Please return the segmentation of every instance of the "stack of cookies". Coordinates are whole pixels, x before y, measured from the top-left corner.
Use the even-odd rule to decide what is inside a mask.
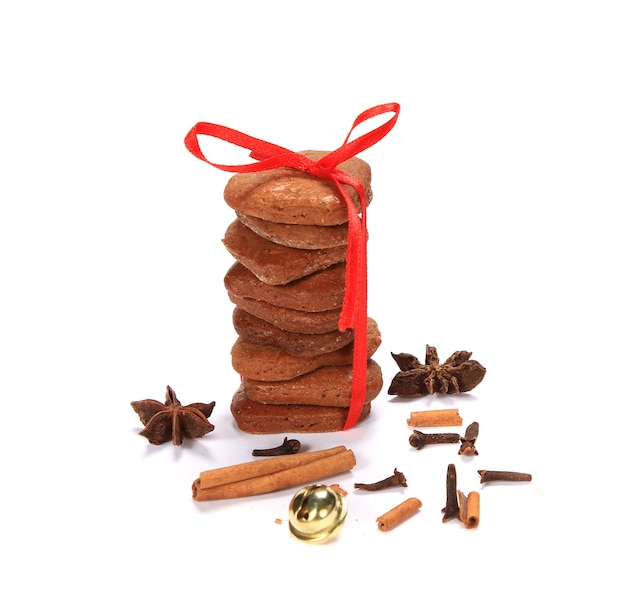
[[[292,169],[281,168],[261,172],[236,174],[229,180],[224,193],[225,202],[236,212],[236,218],[227,229],[223,243],[236,261],[226,274],[224,282],[230,299],[234,304],[233,324],[238,337],[232,349],[232,365],[241,377],[241,383],[232,400],[231,411],[239,428],[249,433],[328,432],[341,430],[346,420],[351,397],[353,349],[353,332],[337,330],[345,288],[348,230],[346,205],[334,183]],[[370,413],[370,404],[383,387],[380,366],[371,358],[382,340],[376,322],[369,317],[367,380],[365,400],[359,422]],[[371,201],[371,172],[368,164],[355,156],[338,167],[359,179]],[[304,155],[316,161],[327,153],[307,150]],[[354,202],[358,204],[357,192],[347,186]]]

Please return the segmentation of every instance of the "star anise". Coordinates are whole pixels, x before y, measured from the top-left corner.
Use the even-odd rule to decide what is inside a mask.
[[[479,362],[470,359],[472,353],[467,351],[458,351],[452,354],[444,363],[440,364],[436,348],[427,344],[425,365],[421,363],[415,356],[407,353],[391,354],[400,369],[393,379],[387,394],[403,397],[419,397],[436,393],[453,394],[470,391],[481,382],[487,370]]]
[[[165,403],[150,399],[130,403],[145,427],[140,434],[148,439],[151,444],[159,445],[172,440],[174,445],[181,446],[184,438],[199,438],[214,430],[214,426],[208,421],[216,402],[207,403],[194,403],[182,406],[171,387],[167,385]]]

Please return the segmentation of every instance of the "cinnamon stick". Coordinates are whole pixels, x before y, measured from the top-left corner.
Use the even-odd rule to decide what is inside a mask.
[[[204,472],[192,484],[192,496],[195,501],[237,498],[268,493],[318,480],[348,471],[356,465],[356,460],[353,452],[342,446],[326,450],[296,454],[282,458],[262,460]],[[217,483],[211,483],[211,476],[216,477]],[[270,462],[281,462],[283,463],[274,465]]]
[[[411,497],[381,516],[377,518],[377,522],[379,530],[384,531],[389,531],[415,513],[421,508],[422,504],[420,500],[414,497]]]
[[[468,530],[469,529],[475,528],[479,525],[480,515],[480,494],[474,491],[470,492],[467,496],[460,491],[458,491],[460,515],[460,519]]]
[[[462,425],[462,418],[460,417],[458,409],[441,409],[443,410],[420,411],[411,412],[409,419],[407,421],[408,426],[415,427],[459,426]]]
[[[467,501],[466,518],[464,522],[467,528],[474,528],[478,526],[480,519],[480,493],[473,491],[468,494]]]
[[[328,449],[294,454],[287,456],[273,457],[210,470],[201,472],[199,476],[200,486],[203,489],[236,482],[266,475],[290,468],[296,467],[306,463],[346,451],[346,446],[339,446]]]

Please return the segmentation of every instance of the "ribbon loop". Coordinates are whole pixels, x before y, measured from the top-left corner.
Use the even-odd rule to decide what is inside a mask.
[[[204,122],[197,123],[185,137],[185,146],[194,156],[220,170],[235,173],[251,173],[284,167],[301,171],[313,176],[333,181],[346,204],[348,219],[348,242],[346,260],[346,279],[343,304],[338,326],[339,330],[354,329],[353,367],[351,401],[343,430],[350,428],[356,424],[363,408],[366,392],[367,368],[367,260],[366,245],[367,241],[366,218],[367,199],[365,188],[357,178],[339,169],[339,165],[380,141],[395,125],[400,109],[398,103],[387,103],[370,108],[358,115],[343,143],[340,147],[315,161],[299,153],[221,125]],[[224,165],[209,161],[201,151],[198,135],[211,136],[249,150],[249,155],[257,162],[241,165]],[[392,117],[377,127],[351,140],[352,135],[359,125],[384,113],[393,113]],[[356,190],[360,206],[360,213],[346,189],[346,184]]]

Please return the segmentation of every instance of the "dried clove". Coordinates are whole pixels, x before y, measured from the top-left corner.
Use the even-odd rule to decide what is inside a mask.
[[[436,433],[426,434],[418,430],[414,430],[412,435],[409,438],[409,444],[419,450],[425,446],[431,444],[438,444],[457,443],[460,439],[460,435],[456,433]]]
[[[508,471],[500,471],[479,470],[477,471],[481,477],[480,484],[493,481],[528,482],[532,480],[532,475],[527,473],[514,472]]]
[[[296,453],[300,450],[301,442],[296,439],[289,439],[286,437],[281,445],[272,448],[262,449],[255,449],[251,452],[253,456],[275,456],[288,455]]]
[[[460,519],[460,510],[458,501],[456,469],[454,464],[449,464],[447,469],[446,480],[446,506],[442,509],[443,517],[442,522],[446,522],[455,518]]]
[[[479,430],[479,425],[477,422],[473,422],[467,427],[465,435],[461,437],[461,445],[459,451],[459,455],[478,455],[478,452],[475,447],[475,442],[478,436]]]
[[[404,474],[396,469],[395,467],[393,475],[377,482],[368,484],[364,483],[355,483],[354,486],[356,489],[360,489],[368,491],[377,491],[398,486],[407,487],[407,483]]]

